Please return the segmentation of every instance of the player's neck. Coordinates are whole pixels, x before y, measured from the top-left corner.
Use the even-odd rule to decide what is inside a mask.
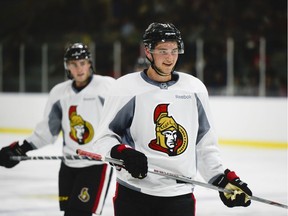
[[[150,79],[155,81],[158,82],[167,82],[171,80],[171,74],[169,75],[162,76],[158,73],[150,66],[147,71],[147,75]]]
[[[92,76],[91,75],[88,79],[82,82],[76,81],[74,80],[72,84],[74,89],[75,89],[80,92],[80,91],[86,87],[91,81],[92,80]]]

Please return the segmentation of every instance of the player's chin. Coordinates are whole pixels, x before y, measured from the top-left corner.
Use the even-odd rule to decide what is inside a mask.
[[[165,74],[170,75],[172,73],[173,67],[166,67],[162,70]]]
[[[83,82],[87,80],[88,78],[89,77],[84,74],[79,74],[81,75],[77,75],[76,80],[80,82]]]

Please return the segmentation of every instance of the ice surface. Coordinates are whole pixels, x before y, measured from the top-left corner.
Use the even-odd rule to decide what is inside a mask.
[[[59,211],[57,197],[58,185],[58,173],[60,161],[24,161],[12,169],[0,168],[0,216],[60,216],[64,214]],[[242,147],[220,146],[224,164],[232,170],[236,171],[243,181],[247,182],[254,195],[263,198],[279,202],[287,205],[287,150],[261,149]],[[196,216],[203,216],[219,215],[224,216],[245,216],[249,215],[254,216],[288,216],[287,209],[277,207],[254,201],[249,207],[245,208],[239,207],[230,209],[223,205],[218,196],[218,192],[213,190],[204,188],[197,186],[194,193],[197,200],[197,205]],[[29,155],[61,155],[60,138],[57,143],[29,153]],[[102,216],[113,216],[113,210],[112,199],[115,188],[115,179],[114,177]],[[22,135],[4,134],[0,134],[0,147],[7,145],[13,141],[26,138]],[[202,181],[201,176],[197,179]]]

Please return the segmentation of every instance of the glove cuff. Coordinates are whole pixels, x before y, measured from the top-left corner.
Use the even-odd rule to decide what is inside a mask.
[[[22,145],[20,147],[21,151],[25,154],[27,152],[31,150],[33,150],[33,148],[31,144],[25,140],[24,140]]]
[[[219,175],[212,183],[214,186],[225,188],[225,187],[228,183],[228,179],[226,178],[224,174]]]
[[[228,181],[235,181],[236,179],[240,179],[239,178],[234,171],[229,171],[231,170],[227,169],[224,171],[225,176],[227,177]]]
[[[132,148],[128,145],[123,144],[119,144],[118,146],[117,144],[117,150],[120,154],[121,153],[125,150],[127,149],[131,149]]]
[[[130,149],[132,148],[128,145],[123,144],[119,144],[113,147],[112,148],[110,154],[111,157],[114,158],[119,159],[123,159],[123,152],[128,149]]]
[[[20,146],[18,141],[17,141],[13,143],[9,145],[11,146],[9,146],[12,151],[13,151],[18,155],[25,155],[26,153],[27,152],[33,149],[33,148],[30,143],[28,143],[25,139],[23,143],[21,146]]]
[[[220,175],[212,182],[213,185],[218,186],[224,188],[225,188],[226,185],[230,182],[232,182],[238,179],[239,179],[239,178],[234,171],[229,171],[231,170],[227,169],[223,172],[225,173]]]

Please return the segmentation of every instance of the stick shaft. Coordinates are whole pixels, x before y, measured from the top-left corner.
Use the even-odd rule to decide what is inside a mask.
[[[187,177],[162,171],[156,170],[157,169],[148,168],[148,172],[151,173],[163,176],[172,178],[176,180],[182,181],[184,182],[193,184],[205,187],[219,191],[227,193],[233,193],[232,191],[228,190],[209,184],[197,181]],[[108,162],[116,164],[121,166],[125,166],[124,165],[123,161],[117,159],[106,157],[102,157],[101,155],[93,153],[78,149],[77,152],[79,155],[84,156],[92,157],[92,158],[100,160],[104,162]]]
[[[187,177],[175,174],[167,173],[162,171],[151,169],[149,167],[148,172],[168,177],[185,182],[211,189],[221,191],[219,192],[223,192],[233,194],[233,191],[225,189],[209,184],[193,180]],[[254,196],[248,196],[249,199],[267,204],[284,208],[288,209],[288,206],[274,201],[269,200]]]
[[[215,190],[222,192],[233,194],[233,191],[225,189],[206,183],[194,180],[188,177],[184,176],[157,170],[150,168],[148,168],[148,172],[154,174],[163,176],[177,180],[187,183],[193,184],[196,185]],[[102,157],[101,155],[94,153],[78,149],[77,152],[78,155],[90,157],[100,161],[113,163],[122,166],[124,165],[123,161],[117,159],[106,157]],[[271,205],[279,207],[288,209],[288,206],[284,204],[254,196],[249,196],[249,199]]]
[[[72,155],[68,156],[10,156],[10,159],[13,160],[17,161],[30,160],[96,160],[91,158],[90,158],[86,156]]]

